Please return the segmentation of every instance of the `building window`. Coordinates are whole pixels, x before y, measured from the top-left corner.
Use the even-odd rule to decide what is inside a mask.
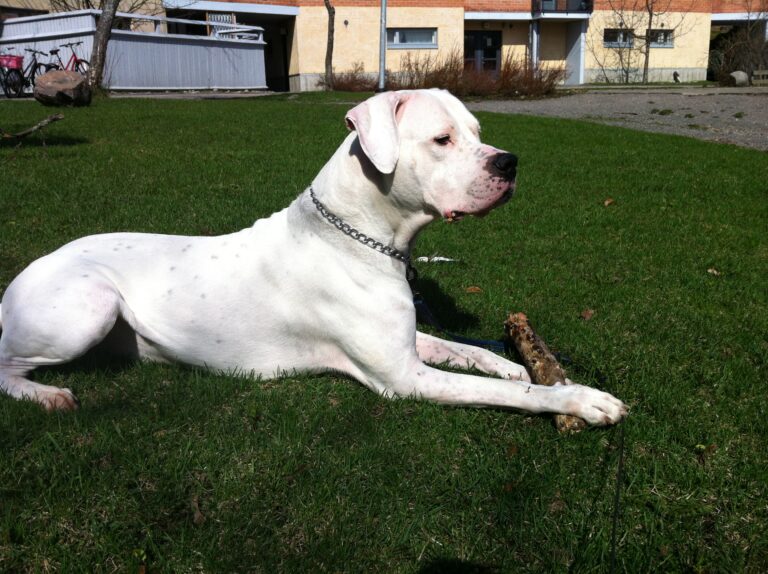
[[[387,28],[387,47],[391,49],[417,49],[422,48],[433,49],[437,49],[437,28]]]
[[[674,47],[673,30],[655,29],[651,29],[649,39],[651,48],[670,48]]]
[[[611,48],[632,48],[634,44],[634,34],[632,30],[621,28],[617,28],[615,29],[604,29],[604,47]]]

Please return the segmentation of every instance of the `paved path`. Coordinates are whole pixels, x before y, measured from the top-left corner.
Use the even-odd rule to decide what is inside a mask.
[[[508,100],[471,102],[467,106],[474,111],[486,111],[579,119],[647,131],[669,133],[743,146],[768,151],[768,88],[652,88],[590,89],[561,97],[539,100]]]

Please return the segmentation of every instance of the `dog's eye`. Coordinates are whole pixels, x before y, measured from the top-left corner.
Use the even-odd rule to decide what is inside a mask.
[[[448,135],[445,135],[434,138],[435,143],[442,146],[446,146],[450,141],[450,136]]]

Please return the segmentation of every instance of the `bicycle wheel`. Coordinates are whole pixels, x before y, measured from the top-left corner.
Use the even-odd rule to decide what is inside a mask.
[[[90,69],[90,65],[88,61],[84,59],[78,59],[75,63],[75,70],[83,75],[87,75]]]
[[[33,88],[35,86],[38,78],[46,73],[52,69],[57,69],[48,64],[38,63],[35,67],[32,74],[31,79]]]
[[[16,69],[11,69],[6,71],[4,86],[6,95],[9,98],[21,97],[24,87],[24,79],[20,71]]]

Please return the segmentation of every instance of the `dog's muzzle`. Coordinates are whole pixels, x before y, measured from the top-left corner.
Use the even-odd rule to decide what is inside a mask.
[[[466,215],[484,216],[497,207],[510,200],[515,190],[516,171],[518,159],[514,154],[503,152],[487,160],[485,166],[486,174],[491,177],[483,181],[489,185],[488,200],[495,196],[494,191],[498,193],[504,191],[500,195],[496,195],[492,202],[479,209],[468,212],[453,210],[446,210],[443,216],[445,220],[450,222],[461,220]]]

